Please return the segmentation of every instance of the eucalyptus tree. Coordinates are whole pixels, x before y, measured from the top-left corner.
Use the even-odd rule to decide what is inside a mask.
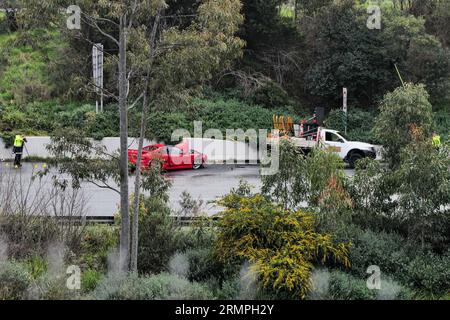
[[[159,108],[163,105],[181,105],[202,89],[202,85],[212,78],[214,74],[230,67],[234,59],[240,57],[244,42],[235,35],[244,19],[240,13],[242,3],[238,0],[202,0],[194,14],[189,16],[189,23],[180,23],[174,16],[170,10],[171,1],[158,0],[102,1],[79,1],[81,26],[81,30],[66,30],[65,16],[61,15],[61,10],[70,5],[70,1],[45,0],[38,3],[31,0],[23,0],[24,9],[21,13],[21,18],[29,28],[42,25],[53,28],[70,37],[82,39],[90,43],[105,42],[107,82],[103,90],[107,97],[118,102],[120,117],[120,139],[119,170],[115,171],[119,182],[121,226],[120,251],[121,269],[125,271],[131,266],[135,272],[137,265],[138,235],[138,219],[139,195],[141,184],[141,174],[140,161],[137,162],[137,175],[135,186],[133,228],[131,228],[129,209],[129,169],[127,152],[128,148],[128,111],[143,99],[139,146],[139,160],[141,156],[149,107]],[[80,142],[83,150],[90,145],[85,142],[58,139],[65,142],[55,147],[60,155],[77,148],[73,146]],[[82,177],[101,177],[92,170],[98,170],[99,166],[88,167],[84,166]],[[78,173],[66,165],[65,170],[73,175]],[[37,15],[46,19],[36,21]]]

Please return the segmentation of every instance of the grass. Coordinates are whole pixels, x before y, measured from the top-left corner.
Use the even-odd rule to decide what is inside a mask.
[[[294,8],[293,7],[289,5],[284,4],[282,5],[281,6],[279,12],[280,16],[284,18],[288,18],[293,19],[295,16]]]
[[[14,33],[0,35],[0,57],[2,55],[0,67],[0,103],[7,104],[25,104],[29,98],[33,99],[41,97],[45,98],[49,96],[53,88],[48,71],[48,65],[51,60],[56,57],[58,50],[62,45],[60,38],[58,33],[38,29],[31,32],[26,36],[31,39],[40,39],[27,44],[21,37],[21,35]]]

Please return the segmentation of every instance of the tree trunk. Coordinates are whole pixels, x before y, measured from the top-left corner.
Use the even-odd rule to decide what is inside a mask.
[[[128,129],[127,82],[127,66],[126,47],[127,43],[126,14],[120,18],[119,53],[119,99],[120,121],[120,209],[121,221],[120,244],[120,256],[119,261],[121,271],[125,272],[129,271],[130,231],[129,200],[128,171]]]
[[[136,165],[136,178],[135,183],[133,220],[132,231],[131,268],[132,272],[137,272],[138,246],[139,215],[140,195],[141,165],[143,144],[145,135],[147,116],[149,105],[148,99],[149,95],[148,89],[150,78],[150,72],[154,59],[154,53],[156,46],[156,37],[161,15],[160,10],[158,10],[150,37],[150,48],[147,74],[145,83],[143,107],[141,118],[140,135],[137,160]]]
[[[136,167],[136,174],[134,190],[134,207],[132,223],[132,239],[131,262],[131,272],[137,272],[138,248],[139,213],[140,199],[140,189],[141,167],[142,153],[145,134],[146,126],[146,121],[148,110],[148,93],[147,89],[148,85],[148,79],[147,77],[145,88],[142,113],[141,117],[140,134]]]

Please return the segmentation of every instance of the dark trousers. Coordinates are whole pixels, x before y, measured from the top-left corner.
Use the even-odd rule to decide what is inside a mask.
[[[23,151],[23,147],[14,147],[15,158],[14,163],[15,166],[21,166],[21,160]]]
[[[14,165],[17,166],[21,166],[21,162],[22,154],[20,153],[16,153],[15,156]]]

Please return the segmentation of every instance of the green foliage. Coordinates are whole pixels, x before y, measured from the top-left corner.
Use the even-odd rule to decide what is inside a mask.
[[[289,141],[281,141],[279,148],[278,162],[279,162],[278,170],[275,174],[262,176],[262,192],[273,200],[281,204],[287,208],[298,208],[305,201],[310,208],[326,207],[336,202],[337,198],[331,199],[336,196],[342,199],[341,204],[348,202],[348,197],[342,188],[346,181],[344,170],[343,172],[344,164],[335,154],[317,149],[312,151],[309,155],[305,155]]]
[[[408,277],[407,281],[408,281],[410,285],[415,287],[426,293],[427,296],[436,298],[448,294],[450,286],[450,272],[448,267],[450,263],[450,252],[448,252],[444,255],[437,255],[430,252],[418,256],[410,262],[406,270]]]
[[[305,175],[305,167],[306,161],[303,154],[297,150],[293,144],[287,140],[285,141],[281,141],[279,148],[279,166],[275,175],[262,175],[262,193],[271,198],[272,200],[282,204],[287,208],[295,208],[307,197],[308,189],[308,184]]]
[[[81,250],[79,260],[80,266],[84,269],[100,271],[104,272],[108,270],[108,256],[114,248],[116,248],[118,244],[118,230],[106,225],[95,225],[93,226],[88,226],[85,231],[81,244]]]
[[[251,272],[257,275],[263,288],[273,292],[277,295],[286,295],[295,299],[304,298],[310,288],[310,274],[314,264],[319,260],[323,265],[330,259],[348,265],[348,244],[341,243],[335,244],[330,235],[324,235],[317,233],[314,229],[315,222],[313,215],[298,211],[286,210],[279,206],[272,203],[260,195],[245,197],[232,193],[218,202],[227,209],[221,213],[221,218],[218,223],[218,239],[216,243],[216,252],[221,261],[228,262],[238,262],[249,261],[252,265]]]
[[[265,106],[274,109],[279,109],[283,107],[286,107],[293,104],[293,102],[290,98],[288,94],[281,86],[276,83],[272,81],[268,81],[254,92],[249,99],[253,103],[257,105]]]
[[[359,141],[371,143],[376,143],[378,142],[374,135],[372,130],[375,122],[375,116],[373,112],[362,110],[364,109],[350,107],[347,116],[345,114],[341,109],[333,109],[329,114],[325,122],[326,127],[332,129],[337,130],[344,134],[345,130],[345,124],[347,121],[347,131],[346,138],[352,141]]]
[[[138,267],[139,273],[146,274],[163,272],[168,270],[168,263],[170,259],[176,251],[177,247],[177,236],[176,231],[177,227],[174,218],[171,217],[171,211],[167,204],[159,198],[155,197],[149,197],[144,200],[140,211],[139,222],[139,236],[138,259]]]
[[[401,155],[401,163],[394,174],[399,186],[397,190],[399,210],[403,213],[402,222],[407,224],[408,238],[419,241],[423,247],[428,243],[432,243],[435,248],[445,249],[450,242],[448,231],[450,230],[450,181],[450,159],[448,155],[448,149],[443,147],[437,151],[420,127],[412,132],[412,142],[403,151]]]
[[[400,233],[423,248],[427,245],[431,245],[435,250],[442,251],[449,245],[448,230],[450,230],[450,218],[448,210],[449,194],[449,167],[448,158],[445,152],[439,152],[433,148],[431,141],[422,141],[416,140],[407,147],[402,155],[402,160],[398,165],[398,169],[392,171],[385,168],[372,160],[361,161],[352,183],[351,192],[355,208],[355,215],[354,222],[364,227],[369,227],[375,230],[384,230]]]
[[[146,277],[140,277],[134,273],[127,276],[115,275],[110,275],[102,281],[93,293],[93,298],[104,300],[209,300],[213,298],[212,293],[203,285],[193,282],[188,281],[179,277],[163,273]]]
[[[6,35],[1,35],[5,38],[0,41],[0,51],[3,51],[5,59],[0,67],[0,103],[24,104],[34,100],[41,100],[50,98],[54,89],[54,84],[48,75],[47,66],[55,52],[62,44],[58,33],[47,31],[49,30],[36,29],[29,33]]]
[[[189,108],[182,112],[174,112],[170,113],[159,111],[152,113],[148,121],[147,136],[156,140],[174,144],[178,143],[178,141],[171,141],[171,136],[174,130],[179,129],[187,129],[193,136],[193,129],[194,121],[202,121],[202,127],[204,131],[211,129],[216,129],[220,130],[225,138],[227,129],[242,129],[245,131],[249,129],[265,129],[270,130],[273,126],[273,113],[284,114],[287,112],[278,109],[274,110],[268,110],[262,106],[253,105],[234,99],[212,98],[214,99],[195,99],[189,104]]]
[[[324,278],[321,282],[326,281],[324,292],[319,292],[311,294],[311,299],[354,300],[411,300],[414,296],[414,292],[402,286],[388,278],[383,278],[382,285],[380,290],[368,290],[366,282],[366,278],[360,278],[336,270],[331,272],[317,272],[318,276]]]
[[[368,289],[364,278],[356,278],[348,274],[341,272],[334,272],[330,278],[330,294],[334,299],[347,300],[374,300],[376,297],[376,291]]]
[[[48,269],[48,265],[46,260],[45,260],[40,256],[33,256],[25,261],[25,266],[33,279],[36,279],[40,277],[46,273]]]
[[[9,258],[18,259],[28,258],[38,255],[45,255],[49,246],[59,241],[62,234],[62,230],[54,219],[42,217],[27,217],[27,213],[21,214],[4,216],[0,216],[0,232],[7,240],[8,238],[9,246],[8,254]]]
[[[154,112],[150,117],[147,124],[147,136],[158,141],[167,143],[176,144],[181,141],[172,141],[172,133],[177,129],[184,129],[188,130],[193,127],[193,123],[189,121],[184,113],[178,112],[171,113],[163,112]]]
[[[21,300],[26,298],[27,290],[31,282],[31,275],[27,271],[25,267],[18,263],[10,262],[3,263],[3,261],[0,265],[0,300]]]
[[[33,282],[29,289],[29,298],[35,300],[75,300],[80,298],[78,291],[68,289],[66,282],[68,277],[64,274],[52,274],[46,273],[34,281]]]
[[[358,278],[367,279],[366,269],[373,264],[379,266],[382,273],[382,279],[391,278],[423,295],[438,297],[444,295],[450,287],[450,281],[448,269],[445,265],[448,265],[450,256],[448,252],[441,254],[432,253],[429,249],[420,249],[413,243],[409,242],[403,237],[398,234],[365,230],[354,228],[352,231],[352,241],[353,245],[350,250],[349,257],[351,264],[350,273]]]
[[[380,113],[376,121],[375,130],[375,134],[384,147],[385,152],[384,157],[389,163],[391,167],[395,167],[399,162],[399,158],[403,148],[407,146],[412,141],[411,130],[415,127],[420,127],[423,131],[424,136],[431,138],[433,122],[433,118],[432,107],[429,101],[429,96],[423,85],[406,84],[405,87],[400,87],[385,96],[380,107]]]
[[[90,292],[94,290],[98,285],[103,278],[104,277],[103,273],[100,272],[96,270],[90,269],[89,269],[82,272],[81,283],[82,290],[85,292]]]
[[[400,83],[393,64],[398,66],[405,81],[424,83],[431,94],[433,102],[446,100],[448,95],[450,68],[450,51],[433,36],[426,34],[425,20],[395,10],[383,9],[382,30],[370,30],[367,26],[367,15],[366,6],[357,4],[353,0],[335,2],[324,7],[311,17],[304,17],[299,31],[305,36],[306,52],[298,57],[305,66],[306,87],[313,96],[321,98],[324,103],[333,104],[339,103],[342,87],[349,87],[350,100],[358,105],[371,107],[388,91],[392,90]]]

